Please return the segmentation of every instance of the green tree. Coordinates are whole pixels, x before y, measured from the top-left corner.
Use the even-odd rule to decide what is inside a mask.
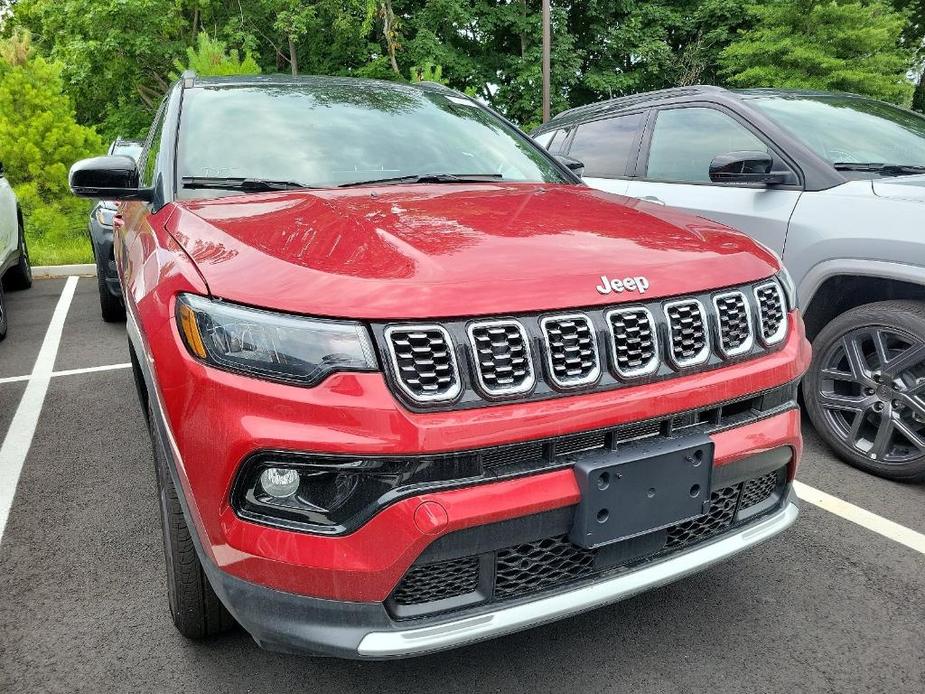
[[[166,78],[174,61],[196,37],[184,12],[185,3],[178,0],[19,0],[14,6],[13,25],[29,30],[39,51],[62,66],[61,75],[66,91],[76,106],[77,121],[86,125],[100,125],[107,136],[139,136],[146,130],[154,110],[168,86]]]
[[[76,123],[72,103],[63,92],[62,65],[32,54],[27,33],[5,40],[0,47],[0,156],[27,220],[27,229],[35,263],[89,261],[90,250],[85,234],[89,204],[70,195],[67,182],[69,168],[75,160],[101,152],[104,146],[95,131]]]
[[[180,74],[185,70],[193,70],[200,76],[221,76],[259,74],[262,69],[247,50],[242,61],[236,49],[228,50],[226,44],[222,41],[210,38],[205,32],[199,32],[196,48],[187,47],[185,63],[178,59],[174,61],[175,72],[171,73],[171,79],[178,79]]]
[[[901,36],[906,24],[904,17],[879,0],[837,2],[833,0],[775,0],[770,3],[753,7],[754,27],[743,34],[722,53],[721,60],[725,74],[731,84],[746,87],[790,87],[855,92],[905,105],[909,104],[913,88],[906,75],[913,64],[913,50],[902,45]]]

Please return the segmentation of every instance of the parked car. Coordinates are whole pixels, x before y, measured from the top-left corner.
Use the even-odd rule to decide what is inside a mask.
[[[120,322],[126,320],[120,284],[113,253],[113,223],[118,211],[117,201],[101,200],[92,208],[88,227],[96,268],[101,316],[105,322]],[[142,143],[119,138],[111,144],[108,151],[108,155],[123,155],[136,159],[142,150]]]
[[[0,162],[0,281],[0,340],[5,339],[8,328],[8,318],[4,290],[28,289],[32,284],[32,274],[25,237],[23,215],[15,194],[5,175],[3,164]]]
[[[637,95],[563,112],[533,134],[552,152],[584,162],[584,180],[596,188],[682,209],[740,229],[781,255],[795,282],[816,356],[802,388],[807,410],[819,434],[848,464],[899,481],[925,481],[925,244],[920,232],[925,214],[925,116],[857,95],[775,90],[729,91],[713,87],[691,87]]]
[[[811,357],[788,277],[773,253],[720,225],[593,191],[517,129],[470,98],[438,85],[312,77],[199,78],[186,74],[163,101],[139,159],[112,155],[75,163],[69,180],[75,194],[125,201],[114,253],[124,287],[133,370],[154,441],[171,613],[178,629],[190,638],[212,635],[237,620],[262,647],[357,658],[397,658],[470,643],[580,612],[687,575],[785,530],[798,515],[789,493],[802,446],[795,388]]]

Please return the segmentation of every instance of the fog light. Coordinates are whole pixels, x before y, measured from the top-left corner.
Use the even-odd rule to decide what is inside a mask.
[[[274,468],[266,468],[261,474],[260,479],[261,486],[266,493],[275,498],[282,499],[292,496],[299,489],[300,477],[296,470],[289,468]]]

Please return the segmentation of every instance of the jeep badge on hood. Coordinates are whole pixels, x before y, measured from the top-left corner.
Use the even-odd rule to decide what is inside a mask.
[[[607,276],[601,275],[601,285],[596,287],[597,291],[603,295],[613,292],[621,293],[627,290],[632,291],[637,291],[642,295],[649,287],[649,281],[645,276],[627,277],[623,279],[616,279],[610,280]]]

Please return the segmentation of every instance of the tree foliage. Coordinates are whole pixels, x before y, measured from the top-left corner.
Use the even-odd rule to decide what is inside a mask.
[[[76,104],[79,123],[99,126],[106,138],[142,132],[179,61],[184,66],[205,49],[200,35],[239,53],[250,71],[247,55],[262,71],[346,75],[402,80],[439,66],[446,84],[480,97],[527,128],[540,122],[540,0],[186,0],[17,0],[11,25],[31,29],[39,52],[62,63],[65,88]],[[604,98],[669,86],[698,83],[765,84],[845,88],[901,102],[909,96],[902,75],[915,64],[911,54],[925,39],[924,0],[892,0],[896,13],[877,0],[576,0],[553,3],[552,112]]]
[[[61,64],[33,54],[28,35],[22,34],[7,40],[0,47],[0,156],[27,220],[29,232],[36,238],[49,237],[65,245],[71,243],[76,231],[85,228],[89,207],[86,202],[69,195],[67,180],[70,165],[78,159],[102,152],[103,143],[93,129],[76,124],[72,103],[64,93]]]
[[[204,32],[200,32],[195,50],[192,46],[187,48],[186,63],[178,59],[174,61],[175,72],[171,74],[171,79],[177,79],[186,70],[192,70],[201,76],[221,76],[259,74],[262,70],[252,56],[249,50],[245,50],[245,56],[243,60],[239,57],[239,52],[235,49],[228,50],[224,42],[216,39],[212,39]]]
[[[901,36],[906,25],[904,17],[879,0],[861,1],[809,0],[776,0],[751,8],[754,26],[723,51],[720,59],[729,82],[733,85],[747,87],[786,87],[855,92],[906,105],[911,98],[912,90],[907,74],[913,62],[913,50],[901,45]]]

